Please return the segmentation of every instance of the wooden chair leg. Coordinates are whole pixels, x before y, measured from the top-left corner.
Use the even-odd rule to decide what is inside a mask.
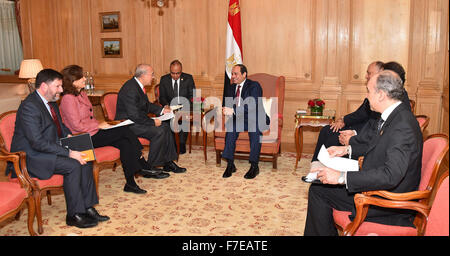
[[[216,150],[216,166],[219,167],[221,166],[221,154],[220,150]]]
[[[277,169],[277,159],[278,155],[276,152],[273,156],[273,161],[272,159],[273,165],[273,169]]]
[[[39,191],[37,191],[33,193],[33,195],[35,203],[36,215],[38,227],[38,233],[41,234],[43,233],[43,223],[42,219],[41,202],[41,195]]]
[[[31,236],[35,236],[37,235],[34,230],[33,226],[35,214],[35,203],[32,196],[31,196],[27,199],[28,213],[28,219],[27,223],[28,227],[28,230]]]
[[[52,192],[48,191],[46,193],[48,205],[51,205],[52,203],[51,197],[51,193]]]
[[[192,128],[191,131],[188,132],[188,137],[189,149],[189,153],[191,153],[192,145]]]
[[[20,217],[22,213],[22,209],[20,210],[16,213],[15,218],[16,221],[20,220]]]

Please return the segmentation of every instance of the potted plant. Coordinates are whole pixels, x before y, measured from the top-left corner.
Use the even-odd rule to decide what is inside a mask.
[[[323,114],[323,110],[325,103],[323,100],[316,98],[318,99],[313,99],[308,101],[308,107],[309,105],[311,112],[310,110],[311,115],[317,116],[321,116]]]

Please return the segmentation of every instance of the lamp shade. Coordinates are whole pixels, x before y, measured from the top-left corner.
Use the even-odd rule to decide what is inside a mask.
[[[39,59],[24,59],[26,60],[22,60],[20,68],[19,77],[20,78],[35,78],[38,73],[43,69],[43,67]]]

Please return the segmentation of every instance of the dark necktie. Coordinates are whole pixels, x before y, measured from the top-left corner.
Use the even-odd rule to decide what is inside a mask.
[[[174,85],[174,97],[178,97],[178,92],[179,94],[178,89],[178,85],[177,80],[175,80]],[[179,98],[177,101],[179,102]]]
[[[236,98],[238,102],[237,106],[238,105],[239,107],[240,103],[240,87],[242,86],[238,85],[236,93]]]
[[[57,117],[56,112],[54,108],[50,102],[46,103],[49,105],[51,112],[52,118],[57,128],[58,134],[58,135],[61,139],[62,135],[62,132],[60,123],[58,118]]]
[[[379,133],[381,129],[384,122],[384,121],[380,116],[380,119],[378,120],[377,129]]]

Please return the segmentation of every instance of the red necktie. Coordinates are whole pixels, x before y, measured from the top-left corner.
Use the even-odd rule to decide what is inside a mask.
[[[238,85],[236,93],[236,97],[238,101],[238,107],[240,104],[240,85]]]
[[[146,90],[144,86],[143,85],[142,89],[144,93],[145,94],[146,94]]]
[[[58,135],[61,139],[62,135],[62,132],[60,123],[58,118],[57,117],[56,113],[54,108],[50,102],[46,103],[49,105],[51,112],[52,118],[57,128],[58,134]]]

